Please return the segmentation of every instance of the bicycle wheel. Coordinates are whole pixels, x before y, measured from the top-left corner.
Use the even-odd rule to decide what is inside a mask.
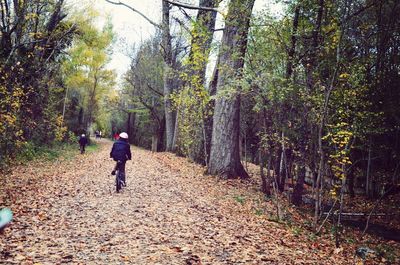
[[[121,185],[120,174],[120,170],[118,169],[116,173],[116,191],[118,194],[121,189]]]

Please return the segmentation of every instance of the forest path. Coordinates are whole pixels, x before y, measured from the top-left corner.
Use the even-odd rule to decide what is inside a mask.
[[[127,187],[119,194],[115,193],[114,177],[109,174],[115,162],[108,158],[112,142],[104,139],[97,142],[101,147],[94,152],[50,163],[33,163],[27,166],[15,168],[13,173],[0,181],[0,207],[8,206],[14,211],[15,219],[0,237],[0,263],[13,264],[58,264],[62,263],[79,264],[350,264],[352,258],[326,251],[329,243],[321,241],[316,245],[310,243],[306,237],[295,235],[287,227],[268,221],[265,214],[255,214],[269,209],[262,208],[262,195],[249,188],[237,185],[237,181],[219,181],[214,177],[202,175],[202,168],[172,154],[154,153],[133,147],[133,160],[127,163]]]

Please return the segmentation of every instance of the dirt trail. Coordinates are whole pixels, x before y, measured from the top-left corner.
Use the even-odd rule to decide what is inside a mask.
[[[350,264],[352,259],[342,253],[338,255],[330,251],[320,251],[331,246],[326,241],[311,245],[305,236],[296,236],[283,226],[267,220],[266,215],[254,214],[258,209],[269,210],[262,207],[262,198],[260,194],[237,185],[233,182],[219,181],[212,177],[202,175],[203,169],[171,154],[153,153],[137,148],[133,148],[133,160],[127,162],[127,187],[119,194],[115,193],[114,177],[109,174],[114,164],[109,158],[111,142],[101,139],[99,151],[52,163],[34,163],[30,166],[16,168],[12,174],[0,181],[0,207],[8,206],[15,212],[15,220],[0,236],[0,264],[59,264],[63,263],[78,264]]]

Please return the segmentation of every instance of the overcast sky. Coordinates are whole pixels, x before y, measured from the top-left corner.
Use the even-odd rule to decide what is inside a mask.
[[[91,0],[96,8],[100,13],[104,21],[107,15],[111,16],[112,21],[117,40],[113,48],[112,59],[108,67],[115,70],[120,77],[129,67],[130,60],[127,54],[128,47],[139,43],[148,38],[156,32],[154,26],[137,14],[125,7],[113,5],[108,3],[104,0]],[[161,20],[161,0],[120,0],[123,2],[133,7],[144,14],[155,22],[159,23]],[[278,15],[282,13],[282,5],[275,3],[275,0],[256,0],[254,8],[254,12],[260,11],[266,8],[270,9],[272,13]],[[198,1],[194,0],[179,0],[182,2],[190,3],[198,5]],[[118,2],[118,0],[113,1]]]

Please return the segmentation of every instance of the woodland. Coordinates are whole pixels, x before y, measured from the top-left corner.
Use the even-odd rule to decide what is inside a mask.
[[[104,149],[110,147],[111,140],[92,140],[93,150],[79,159],[73,154],[79,134],[94,135],[93,131],[100,131],[109,139],[116,133],[128,132],[130,142],[141,156],[131,167],[134,176],[135,168],[155,164],[133,178],[145,188],[139,192],[150,208],[158,192],[150,185],[159,185],[161,200],[172,207],[176,202],[172,195],[184,198],[185,204],[175,206],[187,209],[191,196],[203,196],[202,213],[212,211],[212,218],[226,214],[228,222],[249,215],[247,230],[254,249],[265,248],[254,233],[265,224],[272,236],[275,230],[290,232],[290,239],[272,240],[276,246],[291,249],[298,238],[312,237],[313,246],[325,257],[320,261],[315,255],[310,261],[301,253],[297,259],[284,260],[254,251],[253,256],[240,252],[245,258],[211,254],[215,242],[200,228],[200,234],[213,242],[207,251],[199,247],[195,253],[175,244],[167,248],[178,257],[164,264],[257,264],[321,264],[332,254],[331,264],[373,264],[399,264],[400,254],[400,0],[275,0],[284,7],[282,15],[274,15],[268,8],[269,1],[265,1],[265,10],[254,12],[255,0],[160,0],[160,21],[153,21],[131,1],[97,0],[132,11],[132,26],[136,20],[145,20],[155,28],[155,34],[125,49],[131,61],[120,81],[116,72],[108,67],[118,37],[109,18],[100,27],[97,21],[101,14],[87,0],[79,7],[65,0],[0,0],[0,200],[0,208],[12,207],[22,201],[29,206],[30,201],[12,193],[38,179],[25,174],[32,164],[43,163],[43,169],[72,179],[61,183],[72,192],[75,177],[68,168],[73,166],[75,174],[95,174],[100,184],[93,192],[101,193],[102,173],[89,165],[108,157]],[[53,150],[67,154],[87,168],[86,173],[61,157],[61,169],[52,168],[52,162],[41,161]],[[36,258],[22,258],[0,243],[0,260],[34,262]],[[153,218],[150,222],[169,222],[171,213],[163,212],[162,218]],[[129,203],[134,204],[135,192],[128,189],[124,195]],[[51,264],[59,262],[58,258],[70,261],[73,252],[51,259]],[[141,262],[131,264],[163,264],[162,259]],[[213,191],[198,193],[189,183]],[[131,257],[121,253],[122,261],[129,264]],[[217,225],[209,231],[225,231],[223,226]],[[79,256],[81,263],[97,260]],[[326,243],[323,247],[314,245],[319,239]],[[218,201],[207,195],[231,199]],[[230,244],[227,253],[238,253]],[[50,177],[32,169],[38,176]],[[201,257],[201,250],[212,256]],[[96,257],[103,262],[118,262]],[[81,196],[93,196],[88,191]],[[21,239],[14,235],[14,243]],[[240,241],[238,247],[246,244]]]

